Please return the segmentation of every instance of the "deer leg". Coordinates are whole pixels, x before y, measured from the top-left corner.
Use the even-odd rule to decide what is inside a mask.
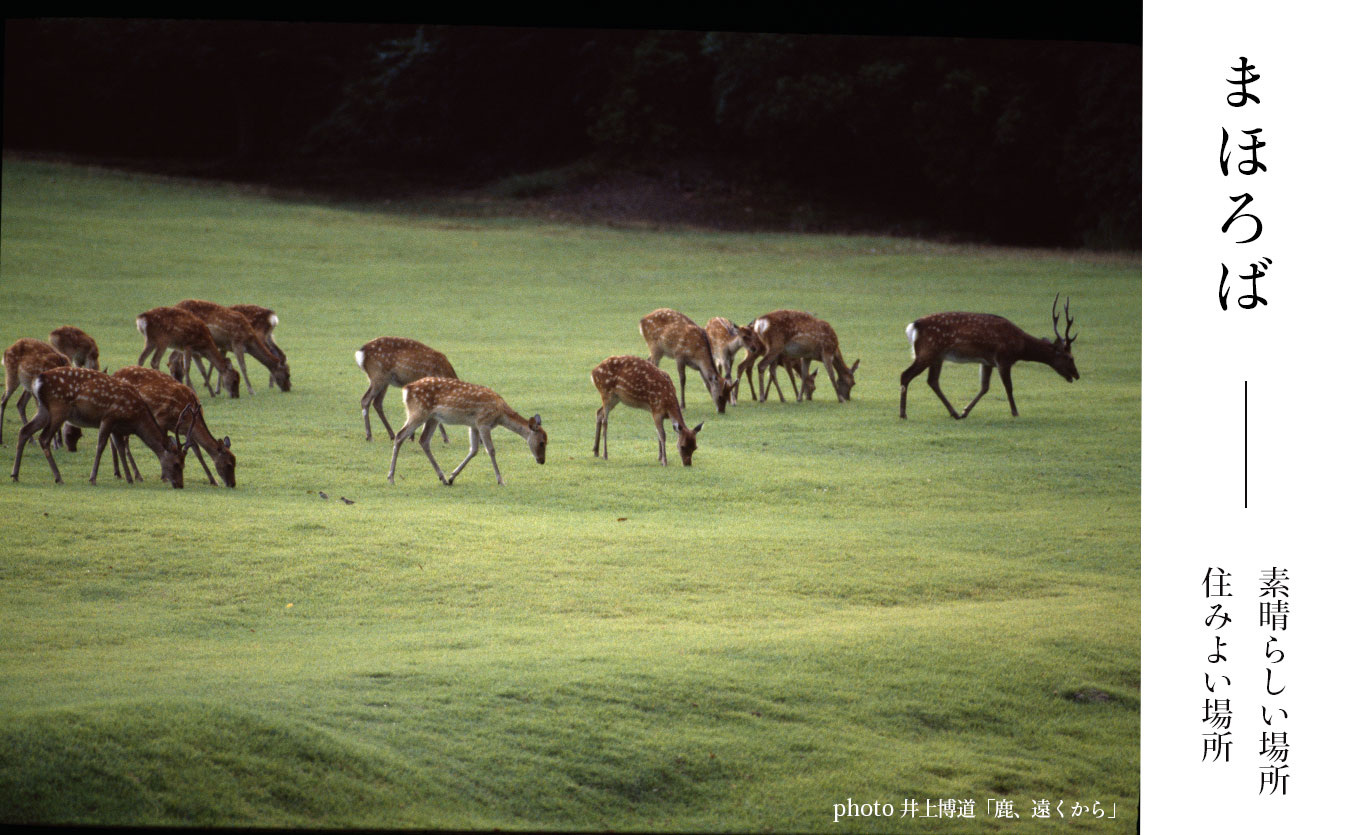
[[[12,480],[17,481],[24,448],[33,434],[48,427],[52,417],[40,402],[38,411],[32,420],[24,424],[20,431],[15,461],[11,474]],[[46,456],[57,483],[61,483],[61,477],[53,458],[48,451]],[[42,445],[42,436],[39,436],[39,444]]]
[[[438,422],[440,433],[443,439],[443,443],[448,444],[449,442],[448,436],[444,424]]]
[[[373,398],[374,383],[371,383],[366,391],[362,396],[360,400],[362,417],[364,422],[367,442],[372,440],[369,416],[369,408]]]
[[[128,470],[126,476],[128,483],[132,483],[133,474],[136,482],[144,481],[135,463],[130,451],[130,435],[112,438],[115,445],[114,451],[120,448],[123,456],[124,470]]]
[[[204,459],[204,457],[199,446],[194,442],[191,447],[194,451],[205,471],[211,486],[218,486],[213,474]]]
[[[148,337],[143,350],[138,358],[137,363],[138,366],[144,366],[146,358],[154,351],[154,347],[150,339]]]
[[[666,443],[666,435],[663,424],[663,418],[654,414],[654,418],[659,445],[659,463],[663,466],[667,466]]]
[[[980,388],[978,392],[963,411],[960,416],[964,418],[970,413],[975,405],[985,394],[989,388],[992,367],[982,364],[980,367]]]
[[[605,404],[596,411],[595,430],[595,437],[593,445],[593,456],[597,457],[601,455],[602,434],[605,434],[605,458],[608,459],[608,432],[607,428],[608,420],[608,411]]]
[[[915,359],[910,366],[903,371],[900,377],[900,419],[906,419],[906,403],[908,387],[910,383],[926,366],[926,362],[919,359]]]
[[[408,420],[394,437],[394,444],[392,453],[390,469],[387,478],[390,483],[394,484],[394,474],[399,451],[402,444],[416,433],[417,428],[425,421],[418,421],[410,414]]]
[[[373,405],[375,409],[391,438],[395,438],[395,433],[387,419],[383,410],[383,400],[389,386],[386,385],[377,392],[373,400]]]
[[[206,364],[200,354],[192,356],[198,369],[202,376],[204,386],[214,393],[218,393],[223,385],[223,378],[219,378],[214,386],[211,380],[213,367]],[[185,364],[185,377],[187,373],[186,364]]]
[[[95,458],[91,475],[89,480],[91,484],[96,484],[97,473],[100,465],[101,457],[107,445],[111,432],[109,424],[105,422],[99,428],[98,440]]]
[[[3,443],[3,428],[4,412],[11,397],[15,389],[9,387],[0,401],[0,443]],[[24,404],[24,396],[28,391],[23,390],[16,405],[21,418],[21,426],[28,421],[24,418],[23,404]]]
[[[1013,387],[1011,377],[1011,364],[1007,365],[1001,364],[999,367],[1000,376],[1007,394],[1011,411],[1013,417],[1018,417],[1018,413],[1013,393]]]
[[[753,368],[755,357],[748,352],[746,359],[737,367],[737,375],[736,380],[739,385],[743,373],[747,373],[747,379],[751,400],[755,401],[757,397],[754,382],[754,372]]]
[[[500,486],[504,484],[495,456],[495,449],[491,437],[491,427],[485,427],[477,430],[483,445],[488,451],[493,468],[497,478],[497,482]]]
[[[786,402],[781,388],[777,380],[776,373],[778,365],[777,360],[780,355],[767,356],[759,363],[759,368],[761,375],[761,403],[767,399],[768,389],[763,376],[767,366],[768,367],[769,377],[769,383],[773,385],[778,392],[781,402]]]
[[[686,377],[685,370],[685,363],[677,359],[677,370],[680,383],[681,405],[682,410],[686,407],[685,396]]]
[[[242,343],[232,347],[239,361],[240,373],[244,381],[249,394],[252,395],[255,393],[249,380],[245,364],[245,353]]]
[[[434,418],[429,418],[422,434],[419,442],[437,474],[439,480],[444,484],[448,484],[447,480],[438,464],[432,454],[430,447],[430,440],[435,430],[436,426],[441,425],[444,429],[444,425]]]
[[[836,391],[837,395],[837,401],[841,403],[845,402],[845,398],[840,392],[840,387],[837,374],[834,367],[836,357],[832,354],[822,354],[822,361],[833,387]]]
[[[455,478],[464,468],[471,459],[477,454],[480,444],[480,437],[476,427],[470,425],[469,432],[470,448],[468,454],[452,472],[447,485],[452,485]]]
[[[954,419],[961,419],[962,415],[956,412],[942,391],[939,385],[939,378],[942,366],[942,362],[936,362],[929,367],[928,376],[928,383]]]

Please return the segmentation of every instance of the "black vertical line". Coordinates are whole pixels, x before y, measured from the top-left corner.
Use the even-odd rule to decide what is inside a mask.
[[[1248,509],[1248,471],[1249,467],[1248,462],[1248,381],[1245,379],[1244,384],[1244,492],[1244,508]]]

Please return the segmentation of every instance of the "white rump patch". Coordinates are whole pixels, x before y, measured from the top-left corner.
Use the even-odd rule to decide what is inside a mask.
[[[34,398],[39,397],[40,391],[43,384],[40,376],[34,380],[33,385],[32,391]]]
[[[357,366],[364,371],[364,350],[358,349],[355,353],[355,359]]]
[[[279,320],[275,313],[269,316],[269,323],[271,327],[275,328],[278,324]]]
[[[146,320],[144,316],[141,316],[136,318],[136,327],[143,336],[146,334],[147,326]]]
[[[915,344],[918,332],[913,321],[906,326],[905,332],[911,347],[912,355],[913,359],[915,355]]]
[[[758,318],[753,325],[753,330],[758,334],[763,335],[769,327],[769,324],[767,320],[763,318]]]

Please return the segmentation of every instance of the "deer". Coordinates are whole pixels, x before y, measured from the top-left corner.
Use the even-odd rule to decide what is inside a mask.
[[[372,440],[368,409],[373,405],[391,440],[396,436],[384,413],[382,405],[387,388],[391,385],[402,387],[427,376],[457,379],[457,374],[445,355],[415,340],[401,337],[380,337],[366,343],[355,352],[356,363],[368,377],[370,386],[360,400],[367,441]],[[443,425],[441,429],[443,441],[449,442]]]
[[[928,369],[928,383],[953,418],[964,419],[989,389],[991,370],[997,367],[1006,392],[1013,418],[1019,415],[1014,398],[1011,371],[1013,364],[1022,360],[1039,362],[1048,365],[1071,383],[1080,377],[1070,348],[1077,335],[1069,336],[1073,320],[1070,314],[1068,296],[1065,302],[1066,329],[1064,338],[1059,333],[1059,296],[1058,292],[1051,308],[1055,341],[1032,336],[1003,317],[991,314],[952,312],[929,315],[909,323],[905,330],[915,360],[902,373],[900,379],[900,419],[906,419],[906,400],[908,385],[922,370]],[[943,361],[980,364],[980,390],[960,414],[955,410],[938,385]]]
[[[239,362],[239,369],[249,394],[255,394],[247,373],[245,358],[246,352],[260,361],[270,371],[270,380],[275,380],[282,392],[290,391],[290,380],[289,369],[284,361],[270,350],[263,339],[253,327],[248,317],[240,312],[209,301],[190,299],[179,302],[176,307],[186,310],[205,322],[222,354],[233,351]],[[204,367],[200,355],[195,358],[204,379],[209,383],[208,369]],[[177,363],[171,355],[170,361],[171,373],[182,366],[181,354]]]
[[[190,414],[192,419],[187,436],[187,445],[193,449],[206,474],[211,487],[218,485],[203,456],[203,449],[212,457],[214,465],[223,482],[232,489],[236,486],[236,459],[228,436],[217,439],[210,431],[204,419],[200,402],[191,388],[173,379],[169,374],[138,366],[128,366],[111,375],[133,386],[151,409],[157,421],[164,426],[174,425]],[[126,435],[113,437],[115,456],[120,455],[129,482],[133,471],[138,482],[142,478],[130,454]]]
[[[274,340],[273,333],[279,322],[276,312],[268,308],[252,304],[235,304],[229,308],[244,315],[272,353],[276,355],[288,369],[288,383],[289,381],[289,368],[286,355]],[[269,388],[273,386],[276,381],[275,375],[269,378]]]
[[[63,326],[50,331],[49,340],[52,347],[70,359],[72,365],[99,371],[99,353],[97,344],[91,336],[76,326]]]
[[[419,442],[441,482],[446,486],[453,486],[454,480],[477,453],[481,446],[487,449],[499,486],[504,485],[491,436],[491,429],[501,426],[521,436],[539,464],[544,465],[546,457],[547,437],[539,413],[527,420],[508,406],[504,399],[491,389],[454,378],[430,376],[404,384],[402,396],[407,414],[406,422],[395,435],[388,480],[393,485],[396,463],[401,445],[415,434],[420,426],[426,425]],[[435,426],[449,423],[468,426],[470,451],[447,478],[431,452],[429,441]]]
[[[95,484],[102,454],[110,436],[135,434],[159,457],[163,478],[178,490],[183,487],[184,446],[181,439],[169,436],[134,387],[109,375],[83,368],[61,366],[42,372],[33,383],[33,394],[38,403],[38,413],[21,430],[11,478],[17,482],[24,448],[33,435],[40,431],[39,442],[58,485],[64,482],[51,452],[51,440],[64,421],[98,430],[98,443],[90,483]]]
[[[732,380],[729,403],[737,406],[739,389],[742,377],[764,353],[763,343],[750,327],[736,325],[723,317],[712,317],[705,326],[713,351],[719,374]],[[803,371],[803,362],[797,359],[781,356],[778,364],[786,368],[795,396],[798,392],[797,377],[801,376],[804,381],[806,399],[810,400],[815,387],[816,372],[806,375]],[[747,351],[746,360],[738,366],[734,378],[732,373],[735,354],[743,348]],[[756,398],[753,374],[746,377],[752,400]],[[774,384],[782,402],[785,398],[776,380]]]
[[[649,362],[658,367],[662,356],[670,356],[675,360],[680,381],[680,405],[685,408],[685,366],[690,365],[697,367],[719,414],[725,413],[725,408],[731,394],[733,382],[718,371],[708,334],[686,315],[669,308],[659,308],[641,319],[639,329],[650,351]]]
[[[610,356],[591,371],[591,379],[600,394],[602,404],[596,413],[596,432],[593,454],[608,460],[608,419],[610,411],[619,403],[651,411],[658,438],[658,461],[663,466],[667,466],[666,435],[663,422],[669,418],[678,435],[678,450],[683,466],[691,466],[693,453],[697,450],[696,437],[703,427],[703,421],[692,429],[687,426],[670,376],[650,362],[635,356]]]
[[[41,373],[56,367],[69,366],[70,362],[66,356],[47,343],[31,338],[20,338],[3,352],[3,363],[5,367],[6,386],[3,398],[0,402],[0,443],[3,443],[3,432],[4,412],[13,394],[18,389],[21,393],[15,407],[23,425],[27,423],[26,405],[33,396],[33,383]],[[67,432],[79,432],[72,427]]]
[[[137,365],[144,365],[146,358],[151,355],[151,366],[158,370],[161,357],[167,349],[176,348],[183,352],[184,383],[191,388],[190,367],[192,356],[202,354],[220,374],[216,389],[207,384],[207,391],[213,398],[220,389],[228,390],[232,398],[238,398],[240,375],[218,348],[209,328],[200,318],[179,307],[158,307],[140,314],[135,320],[137,328],[145,338],[145,347],[137,361]]]
[[[837,335],[829,323],[806,312],[793,310],[777,310],[756,319],[751,327],[764,344],[766,350],[757,367],[760,375],[760,402],[766,401],[768,392],[764,382],[764,373],[768,369],[771,383],[777,385],[775,375],[781,356],[802,361],[799,371],[804,380],[803,392],[797,392],[797,399],[800,403],[805,397],[807,371],[811,360],[822,362],[835,389],[839,403],[848,401],[855,382],[855,373],[861,361],[857,360],[852,366],[847,365],[842,356]]]

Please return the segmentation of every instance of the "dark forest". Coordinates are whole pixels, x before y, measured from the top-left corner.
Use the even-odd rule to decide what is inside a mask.
[[[769,202],[812,205],[821,219],[871,231],[1013,245],[1134,249],[1140,246],[1141,49],[1138,43],[776,32],[539,28],[378,24],[57,19],[6,21],[4,145],[7,152],[40,153],[187,175],[386,195],[408,188],[481,189],[510,177],[546,171],[573,172],[574,180],[536,177],[537,188],[563,187],[623,170],[659,175],[689,190],[712,181],[753,191]]]

